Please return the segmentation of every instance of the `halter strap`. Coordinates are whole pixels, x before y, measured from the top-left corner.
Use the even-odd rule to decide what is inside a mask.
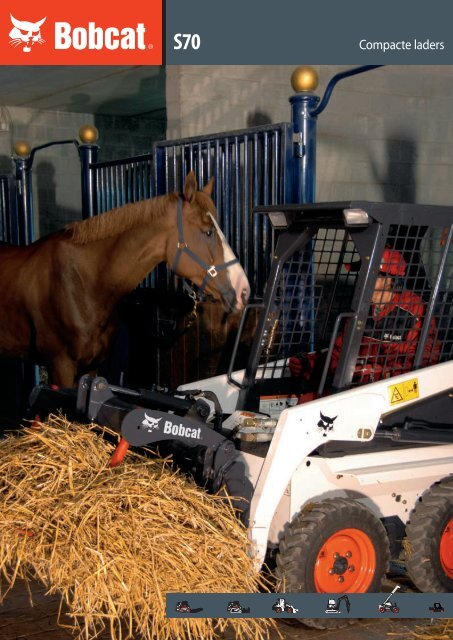
[[[199,264],[206,273],[204,278],[199,288],[199,294],[202,294],[209,281],[210,278],[215,278],[219,272],[239,262],[237,258],[235,258],[219,265],[208,265],[206,262],[190,249],[184,239],[184,232],[182,216],[182,199],[178,197],[177,212],[177,219],[178,237],[177,250],[171,269],[175,272],[182,254],[185,253],[198,264]]]

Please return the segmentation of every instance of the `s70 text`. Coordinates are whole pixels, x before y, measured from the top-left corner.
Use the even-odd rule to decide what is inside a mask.
[[[201,39],[199,34],[190,34],[186,33],[182,34],[177,32],[174,36],[174,50],[178,50],[181,49],[185,50],[189,49],[198,50],[201,45]]]

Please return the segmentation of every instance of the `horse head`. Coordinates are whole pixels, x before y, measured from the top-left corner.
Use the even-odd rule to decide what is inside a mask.
[[[199,191],[194,173],[190,171],[185,180],[183,201],[177,203],[177,237],[167,243],[167,262],[177,274],[190,280],[199,287],[201,292],[205,291],[215,299],[222,301],[227,311],[241,311],[247,302],[250,294],[250,286],[246,275],[226,240],[217,222],[217,213],[212,197],[213,177],[203,189]]]

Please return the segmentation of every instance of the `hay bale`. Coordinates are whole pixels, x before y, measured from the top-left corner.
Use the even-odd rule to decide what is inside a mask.
[[[10,435],[0,443],[0,571],[7,588],[0,593],[2,600],[17,578],[38,578],[51,593],[60,593],[74,622],[73,630],[88,640],[107,627],[113,640],[138,637],[143,639],[202,638],[209,640],[221,636],[228,625],[228,619],[167,619],[165,615],[165,592],[256,592],[261,585],[247,552],[246,530],[235,518],[231,506],[223,498],[209,495],[162,460],[150,459],[129,452],[122,466],[111,469],[106,466],[115,448],[90,427],[69,423],[60,417],[52,417],[38,429],[26,428],[19,434]],[[237,637],[258,640],[268,637],[269,621],[237,618],[235,625]]]

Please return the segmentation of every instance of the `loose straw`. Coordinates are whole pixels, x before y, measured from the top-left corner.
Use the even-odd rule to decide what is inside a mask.
[[[8,436],[0,442],[0,602],[5,598],[17,579],[39,579],[52,595],[59,593],[73,623],[72,630],[78,638],[91,640],[108,628],[112,640],[134,638],[167,640],[189,638],[215,639],[223,636],[229,619],[165,618],[166,592],[209,592],[238,593],[257,592],[264,584],[255,573],[247,549],[247,532],[234,515],[231,505],[223,497],[210,495],[161,459],[152,459],[129,452],[123,464],[116,468],[106,467],[115,448],[92,427],[70,423],[61,417],[51,416],[47,422]],[[234,624],[237,640],[265,640],[274,626],[271,620],[235,619]]]

